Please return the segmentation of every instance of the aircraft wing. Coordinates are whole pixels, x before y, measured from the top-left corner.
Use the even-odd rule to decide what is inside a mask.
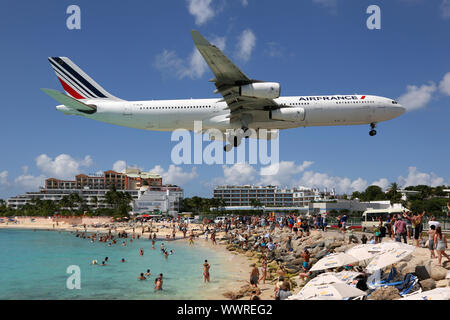
[[[230,117],[232,121],[240,120],[242,114],[249,110],[269,110],[278,107],[278,104],[272,99],[257,98],[241,96],[239,92],[240,86],[253,83],[262,82],[262,81],[250,79],[230,60],[224,55],[220,49],[210,43],[196,30],[192,30],[191,33],[195,45],[216,77],[210,81],[215,83],[216,88],[215,93],[220,93],[223,97],[229,108],[231,113]]]
[[[42,91],[57,101],[69,108],[74,110],[79,111],[91,112],[96,110],[95,106],[91,106],[81,102],[56,90],[50,89],[44,89],[43,87]]]

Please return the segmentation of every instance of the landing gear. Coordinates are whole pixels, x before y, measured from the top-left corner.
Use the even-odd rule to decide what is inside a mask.
[[[371,128],[371,131],[369,133],[370,136],[375,136],[377,133],[376,129],[375,131],[376,123],[372,123],[370,124]]]
[[[224,146],[224,151],[227,152],[232,151],[233,147],[237,147],[241,144],[242,138],[247,138],[251,136],[251,132],[252,131],[245,127],[244,128],[236,130],[234,135],[228,137],[227,139],[229,143]]]

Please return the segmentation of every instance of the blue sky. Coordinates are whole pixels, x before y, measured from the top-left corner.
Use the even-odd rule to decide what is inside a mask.
[[[0,198],[35,189],[47,177],[68,178],[79,172],[92,173],[126,165],[160,172],[167,182],[182,185],[187,195],[211,196],[213,185],[224,183],[274,183],[284,186],[299,185],[335,188],[342,193],[364,188],[374,182],[382,186],[394,181],[403,184],[450,184],[449,148],[450,90],[450,0],[393,0],[389,1],[333,0],[271,1],[266,0],[112,1],[20,1],[2,0],[0,4],[0,36],[2,47],[0,54],[1,115]],[[210,165],[172,165],[170,155],[175,143],[170,141],[171,133],[138,130],[97,122],[83,118],[63,115],[55,110],[56,103],[38,89],[45,88],[62,89],[47,60],[47,56],[68,56],[112,94],[127,100],[156,99],[213,98],[214,85],[208,81],[213,74],[193,56],[194,46],[189,32],[196,28],[209,39],[224,47],[224,52],[251,78],[281,82],[283,95],[372,94],[399,99],[411,110],[399,118],[379,124],[377,137],[369,137],[367,126],[301,128],[284,131],[280,134],[280,172],[275,176],[260,176],[259,167],[240,163],[234,166]],[[381,7],[381,30],[368,30],[366,8],[373,3]],[[68,30],[66,9],[73,3],[81,8],[81,30]]]

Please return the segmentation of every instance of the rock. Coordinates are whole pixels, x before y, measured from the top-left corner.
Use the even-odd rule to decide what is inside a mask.
[[[415,269],[414,273],[416,274],[420,281],[421,280],[425,280],[430,278],[430,276],[425,266],[416,266]]]
[[[448,271],[444,268],[440,266],[433,266],[432,264],[431,271],[431,275],[430,273],[431,278],[437,281],[445,279],[447,272]]]
[[[424,291],[432,290],[432,289],[436,288],[436,282],[432,279],[430,278],[426,280],[423,280],[419,282],[421,286]]]
[[[390,287],[382,287],[375,290],[367,299],[370,300],[393,300],[400,299],[401,297],[398,290],[394,287],[388,286]]]
[[[297,258],[295,259],[291,261],[290,260],[290,264],[297,266],[299,266],[303,265],[304,259],[302,258]]]
[[[445,280],[440,280],[436,282],[436,287],[438,288],[449,287],[450,285],[450,280],[448,279],[443,279]]]
[[[328,250],[328,248],[327,250],[326,248],[322,250],[315,255],[315,258],[319,260],[325,256],[327,254]]]

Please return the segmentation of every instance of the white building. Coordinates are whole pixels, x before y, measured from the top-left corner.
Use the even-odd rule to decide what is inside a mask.
[[[157,191],[152,190],[145,186],[142,186],[139,191],[138,198],[133,203],[133,214],[137,215],[145,213],[161,213],[176,216],[181,209],[182,201],[184,197],[183,189],[177,187],[173,187],[161,188],[163,190]]]

